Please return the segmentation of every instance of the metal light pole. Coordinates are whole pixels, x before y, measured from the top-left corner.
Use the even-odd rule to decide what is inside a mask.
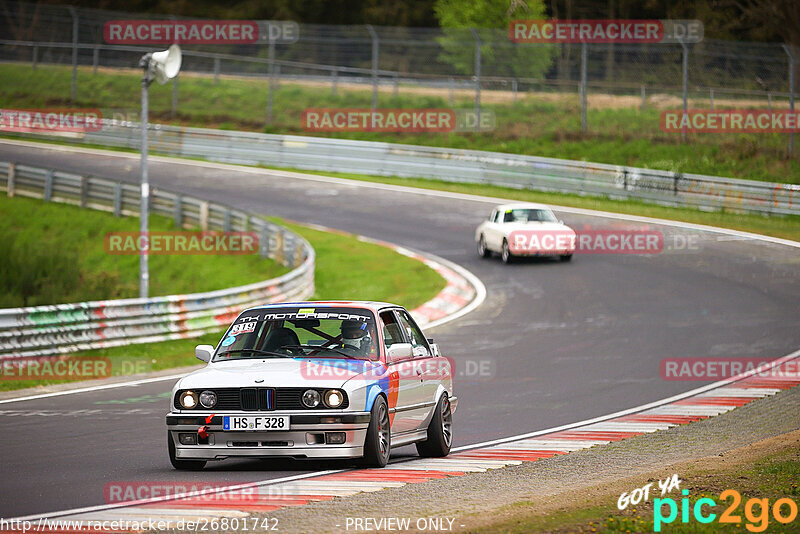
[[[144,70],[141,85],[141,161],[140,165],[141,173],[140,227],[140,234],[139,243],[141,244],[142,238],[147,236],[148,229],[149,187],[147,162],[148,148],[148,89],[153,80],[151,73],[151,62],[152,54],[148,53],[140,59],[140,65]],[[148,258],[149,238],[147,247],[140,247],[140,261],[139,294],[140,298],[147,298],[149,290],[149,277]]]
[[[139,298],[147,298],[149,291],[149,270],[148,266],[149,244],[148,228],[149,202],[150,193],[147,162],[148,148],[148,105],[149,87],[154,79],[158,79],[159,83],[164,84],[170,79],[175,78],[180,70],[181,60],[180,48],[176,45],[172,45],[167,51],[144,54],[138,65],[143,68],[143,75],[141,83],[141,164],[140,237],[139,236],[140,255]],[[142,246],[142,239],[146,239],[147,246]]]

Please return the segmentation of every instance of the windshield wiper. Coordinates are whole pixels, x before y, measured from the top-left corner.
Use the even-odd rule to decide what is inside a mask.
[[[363,360],[365,358],[360,358],[356,356],[348,354],[336,348],[304,344],[306,345],[284,345],[284,347],[289,348],[302,348],[313,349],[319,351],[330,351],[343,356],[349,359]]]
[[[219,356],[226,354],[246,352],[251,352],[264,355],[282,357],[289,358],[292,356],[287,354],[271,351],[266,351],[258,349],[254,349],[235,349],[216,354]]]

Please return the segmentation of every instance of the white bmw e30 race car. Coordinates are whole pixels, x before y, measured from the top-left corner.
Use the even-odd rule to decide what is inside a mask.
[[[392,447],[415,443],[421,456],[438,457],[449,455],[452,439],[452,416],[458,404],[453,392],[453,367],[450,360],[439,355],[438,348],[423,333],[406,309],[389,303],[344,301],[285,303],[260,306],[243,311],[230,326],[217,347],[198,345],[195,355],[208,365],[179,380],[173,389],[167,419],[169,460],[176,469],[201,470],[208,461],[233,457],[360,458],[363,465],[385,467]]]
[[[489,217],[478,226],[475,233],[478,254],[482,257],[488,258],[494,253],[500,254],[503,263],[510,263],[517,256],[545,256],[558,257],[563,261],[570,261],[576,247],[576,232],[557,218],[550,208],[542,204],[526,203],[503,204],[494,208]]]

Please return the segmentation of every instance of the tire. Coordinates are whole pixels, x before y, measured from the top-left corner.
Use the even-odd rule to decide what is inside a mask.
[[[364,446],[364,454],[360,463],[365,466],[381,468],[386,466],[391,452],[391,430],[389,421],[388,408],[386,401],[383,396],[378,396],[373,405]]]
[[[572,254],[568,254],[566,255],[562,255],[560,256],[560,260],[563,262],[567,262],[571,261],[572,257]]]
[[[177,459],[176,456],[175,446],[170,432],[168,432],[168,448],[170,461],[173,467],[178,470],[191,471],[199,471],[203,469],[207,462],[203,460],[185,460]]]
[[[477,251],[479,256],[483,258],[487,258],[491,256],[491,251],[486,247],[485,240],[483,235],[481,235],[478,242],[477,247]]]
[[[420,456],[425,457],[444,457],[449,454],[452,442],[452,413],[449,400],[446,393],[440,399],[436,406],[435,411],[427,430],[427,439],[415,445]]]
[[[506,239],[504,239],[502,246],[501,258],[504,263],[509,264],[513,262],[513,255],[510,250]]]

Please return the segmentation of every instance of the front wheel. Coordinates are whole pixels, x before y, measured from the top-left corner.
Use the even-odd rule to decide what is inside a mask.
[[[426,440],[415,445],[420,456],[425,457],[443,457],[449,454],[452,442],[452,412],[449,400],[446,394],[443,394],[436,406],[436,408],[428,427]]]
[[[487,258],[491,255],[491,253],[486,246],[485,240],[483,235],[481,235],[478,242],[477,247],[477,251],[480,257]]]
[[[173,467],[178,470],[193,471],[199,471],[203,469],[207,462],[203,460],[185,460],[177,459],[175,447],[171,433],[168,432],[168,448],[170,461]]]
[[[513,260],[513,256],[510,250],[507,240],[504,239],[502,247],[501,257],[503,262],[507,264],[511,263]]]
[[[388,462],[391,449],[391,432],[387,405],[386,401],[382,396],[378,396],[373,404],[364,447],[364,455],[362,459],[362,464],[368,467],[374,467],[383,468]]]
[[[568,254],[566,255],[562,255],[560,256],[560,260],[563,262],[567,262],[571,261],[572,257],[572,254]]]

